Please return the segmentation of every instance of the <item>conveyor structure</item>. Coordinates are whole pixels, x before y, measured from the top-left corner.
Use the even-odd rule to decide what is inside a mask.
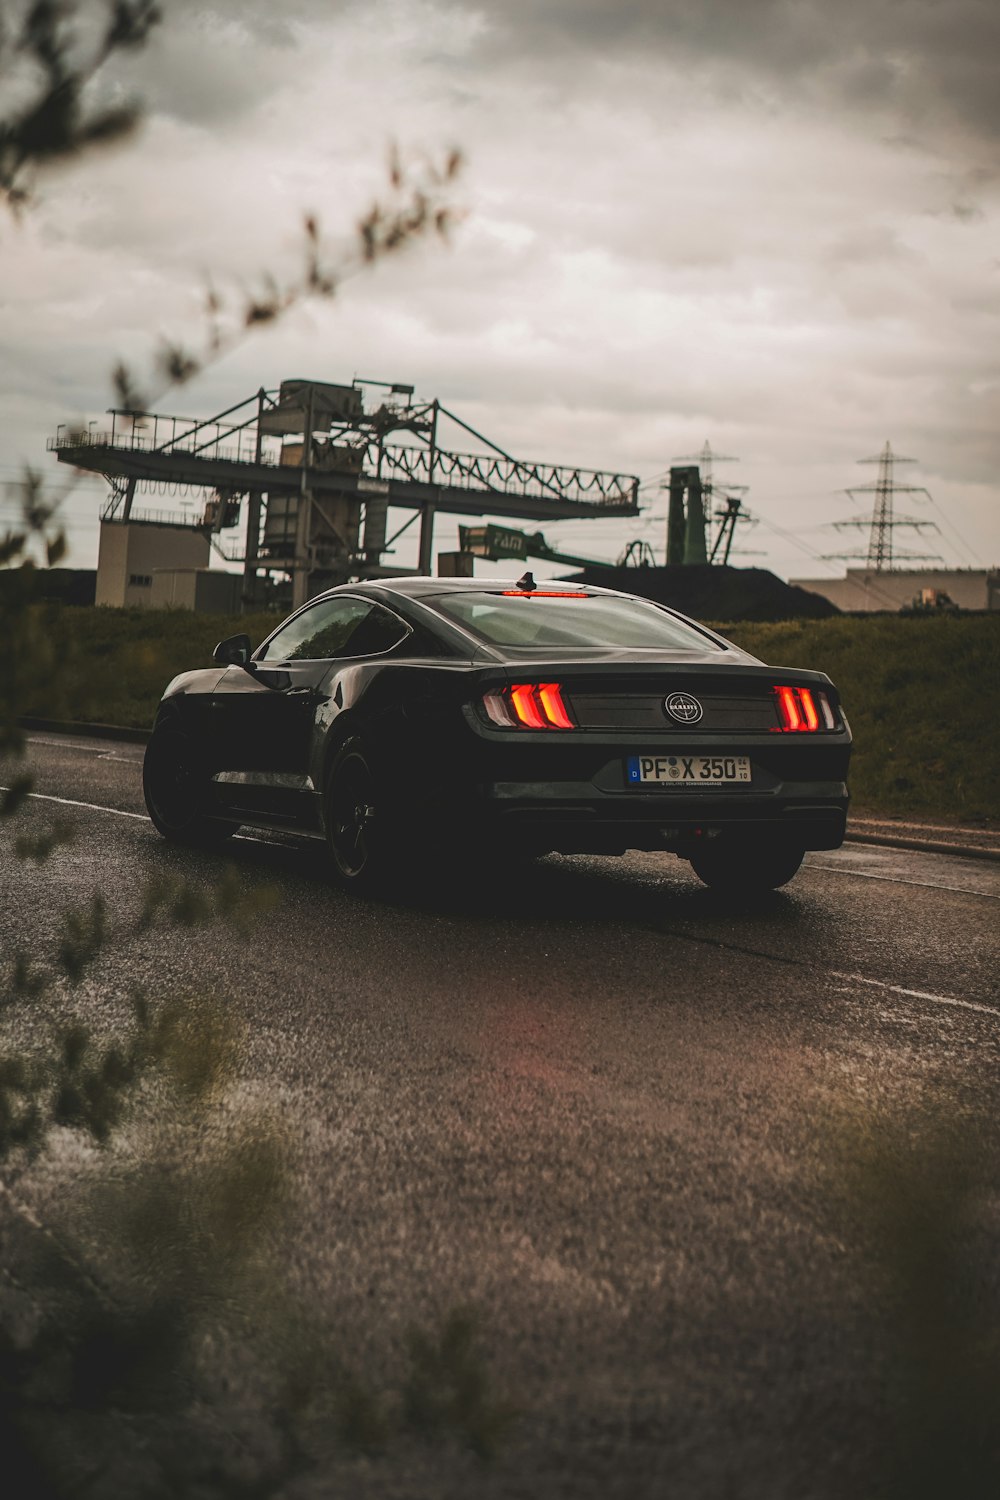
[[[156,524],[157,514],[136,504],[138,497],[180,486],[207,492],[201,514],[190,523],[211,533],[228,560],[244,563],[246,603],[256,602],[261,574],[290,574],[295,605],[323,589],[351,578],[384,576],[397,571],[384,562],[398,536],[419,519],[419,572],[432,572],[434,518],[437,513],[533,520],[632,515],[638,513],[638,477],[514,458],[439,402],[415,400],[413,386],[356,379],[348,386],[291,378],[274,391],[263,389],[210,419],[197,420],[149,412],[110,410],[107,421],[82,429],[62,425],[48,445],[60,462],[105,476],[111,486],[102,521]],[[446,423],[460,428],[481,450],[466,453],[441,444]],[[218,533],[235,531],[246,503],[245,543],[224,549]],[[393,535],[387,534],[390,508],[412,512]]]

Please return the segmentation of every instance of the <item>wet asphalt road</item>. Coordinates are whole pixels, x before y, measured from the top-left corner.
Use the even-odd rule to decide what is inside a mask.
[[[310,1495],[829,1497],[863,1495],[890,1421],[886,1360],[864,1275],[866,1226],[846,1187],[848,1120],[871,1115],[878,1123],[942,1107],[965,1122],[970,1161],[996,1161],[1000,1031],[1000,867],[955,857],[856,846],[812,856],[791,886],[746,908],[716,898],[674,857],[544,859],[510,889],[480,880],[391,902],[363,900],[329,886],[318,850],[278,839],[238,837],[223,856],[170,849],[142,815],[139,746],[34,734],[29,747],[39,795],[26,815],[39,828],[55,814],[73,817],[78,838],[40,870],[11,880],[7,853],[1,958],[54,934],[61,909],[101,888],[123,928],[148,877],[167,871],[208,883],[232,863],[245,885],[276,884],[283,900],[243,937],[212,926],[181,937],[159,931],[113,941],[101,995],[85,986],[80,1003],[102,1013],[133,984],[221,996],[247,1024],[246,1086],[275,1101],[296,1140],[298,1192],[285,1243],[288,1287],[329,1322],[367,1379],[391,1369],[409,1325],[431,1325],[456,1305],[476,1308],[491,1380],[522,1412],[497,1464],[486,1471],[453,1450],[397,1460],[348,1460]]]

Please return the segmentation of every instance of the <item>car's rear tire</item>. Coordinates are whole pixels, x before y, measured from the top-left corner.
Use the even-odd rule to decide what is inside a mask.
[[[744,896],[781,887],[793,878],[801,865],[805,852],[802,846],[792,841],[778,840],[768,843],[749,837],[728,837],[724,834],[700,847],[688,856],[692,867],[704,884],[721,893]]]
[[[143,791],[147,809],[152,822],[162,836],[173,842],[195,847],[209,847],[226,842],[236,831],[238,825],[209,816],[205,810],[208,773],[190,737],[175,725],[162,725],[154,730],[147,745],[143,766]]]
[[[345,742],[336,753],[327,775],[324,797],[324,824],[334,877],[341,885],[359,889],[373,889],[385,883],[395,868],[386,802],[363,742],[354,736]]]

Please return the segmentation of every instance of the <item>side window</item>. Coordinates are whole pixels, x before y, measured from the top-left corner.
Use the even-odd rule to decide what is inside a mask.
[[[277,633],[256,659],[262,661],[320,660],[340,657],[374,655],[386,652],[406,636],[407,628],[389,611],[366,600],[342,597],[321,601],[302,612]]]
[[[389,611],[375,604],[368,615],[359,622],[347,644],[347,649],[339,654],[354,656],[375,655],[385,653],[402,640],[408,633],[405,625]]]
[[[321,601],[303,611],[277,632],[256,660],[278,661],[326,659],[346,654],[345,649],[358,627],[373,610],[372,603],[356,598],[340,597]]]

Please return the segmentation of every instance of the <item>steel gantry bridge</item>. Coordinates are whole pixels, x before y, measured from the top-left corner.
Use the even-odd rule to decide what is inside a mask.
[[[111,487],[102,522],[156,524],[159,515],[137,504],[137,498],[187,487],[208,492],[200,517],[187,523],[212,534],[223,556],[244,566],[246,600],[258,598],[260,574],[290,574],[296,605],[336,582],[396,572],[383,562],[399,535],[419,519],[419,572],[432,572],[434,518],[437,513],[542,520],[637,514],[638,477],[515,458],[435,400],[415,400],[413,386],[355,379],[349,386],[287,379],[277,391],[262,389],[217,415],[203,420],[116,409],[84,430],[63,425],[48,445],[61,462],[105,476]],[[441,432],[446,421],[473,437],[484,451],[464,453],[442,445]],[[392,536],[387,534],[389,508],[412,512]],[[245,546],[234,541],[246,506]]]

